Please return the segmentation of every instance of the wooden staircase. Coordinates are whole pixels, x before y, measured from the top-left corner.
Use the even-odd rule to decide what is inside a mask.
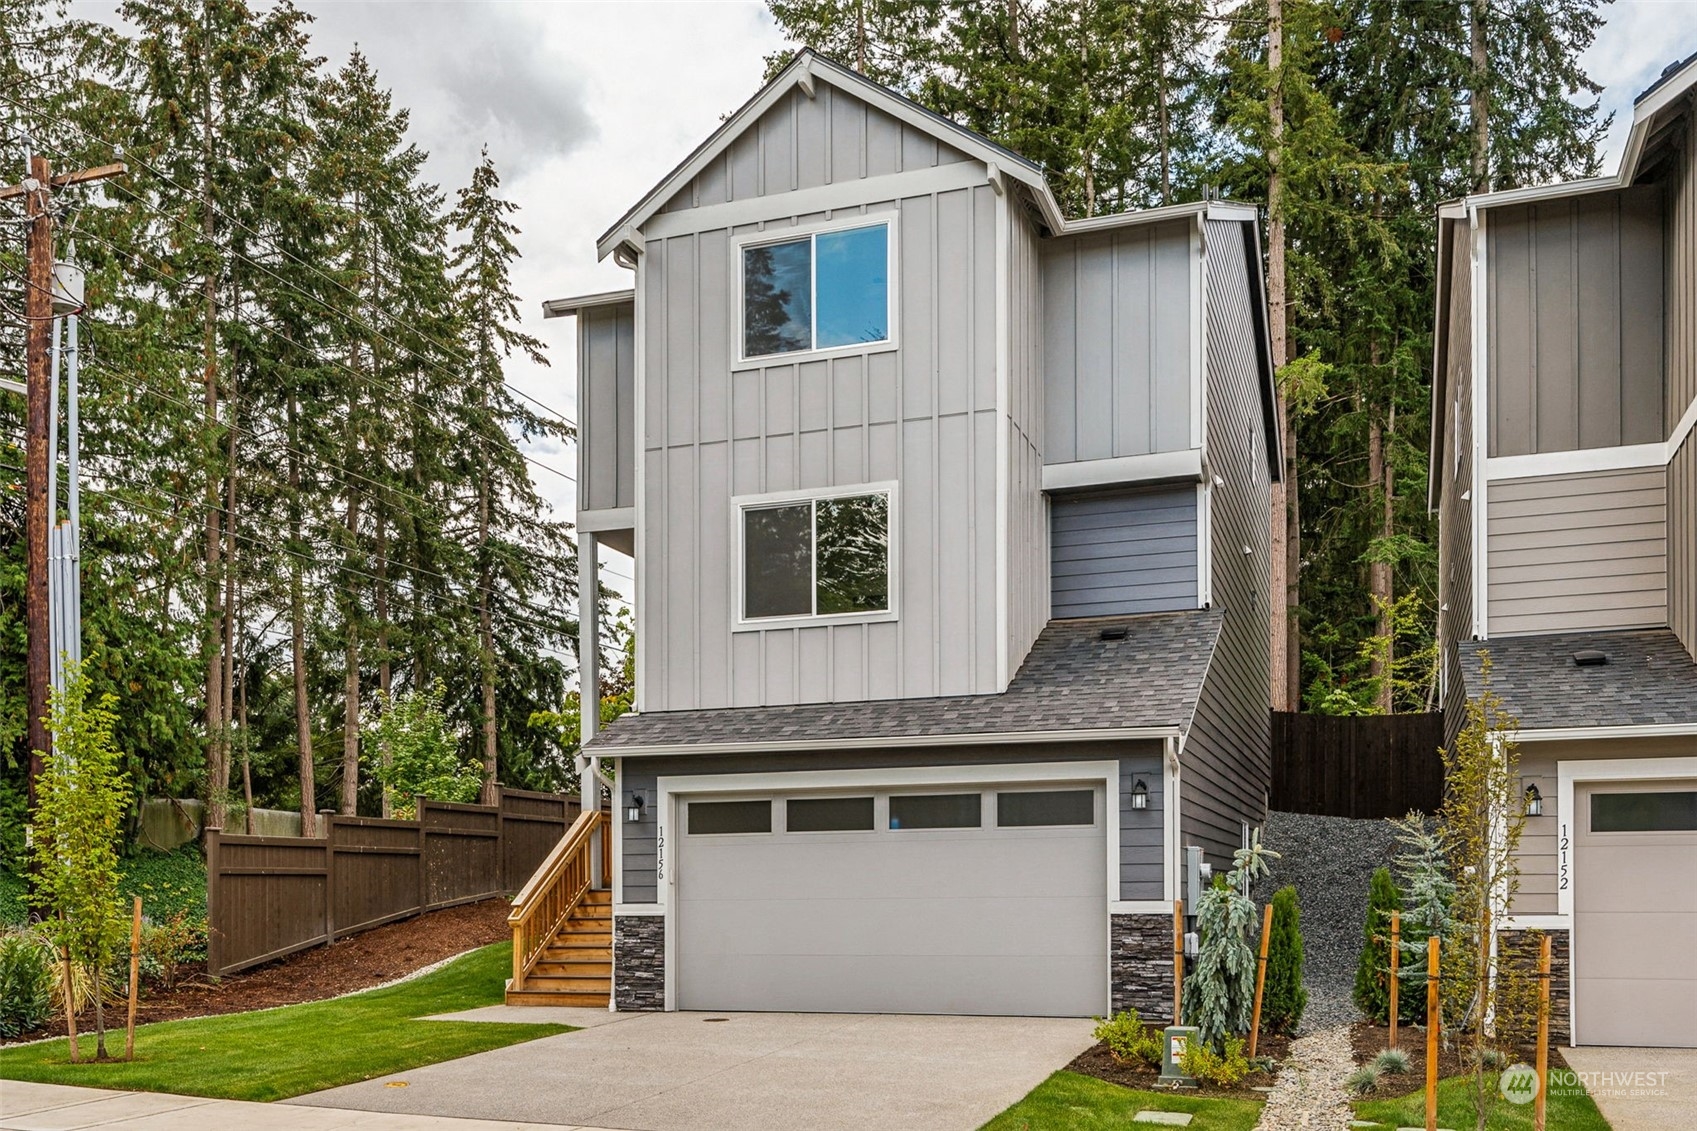
[[[508,1005],[538,1005],[607,1007],[610,998],[612,966],[612,898],[610,888],[610,824],[603,813],[591,811],[581,815],[514,900],[508,923],[514,930],[513,975],[506,988],[505,1000]],[[601,886],[594,886],[593,844],[601,843]]]

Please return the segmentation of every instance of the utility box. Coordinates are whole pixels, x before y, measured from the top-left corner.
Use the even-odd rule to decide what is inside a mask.
[[[1191,916],[1195,915],[1202,896],[1212,882],[1212,866],[1203,859],[1203,849],[1199,846],[1185,846],[1184,850],[1186,899],[1186,913]]]
[[[1159,1083],[1171,1087],[1196,1087],[1198,1082],[1183,1071],[1182,1061],[1192,1042],[1198,1039],[1199,1029],[1189,1026],[1168,1026],[1163,1031],[1163,1052]]]

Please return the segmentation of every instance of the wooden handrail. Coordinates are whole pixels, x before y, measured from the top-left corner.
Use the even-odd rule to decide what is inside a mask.
[[[525,979],[556,932],[580,903],[594,882],[593,851],[595,831],[604,825],[604,814],[598,810],[583,811],[514,899],[507,923],[513,928],[513,976],[511,990],[522,990]]]

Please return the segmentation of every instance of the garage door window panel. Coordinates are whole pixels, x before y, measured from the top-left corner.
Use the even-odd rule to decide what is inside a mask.
[[[769,799],[753,800],[704,802],[695,800],[687,804],[689,835],[759,834],[772,832],[772,803]]]
[[[982,826],[982,794],[977,793],[957,794],[894,795],[889,798],[889,829],[896,830],[978,828]]]
[[[1697,831],[1697,791],[1659,791],[1647,792],[1593,793],[1591,799],[1591,831],[1595,833],[1670,832]]]
[[[1003,828],[1074,826],[1093,826],[1096,821],[1095,791],[1091,789],[1076,790],[1005,791],[997,793],[997,826]]]
[[[874,827],[874,799],[870,796],[860,797],[842,797],[791,799],[786,802],[786,830],[790,832],[830,832],[871,831]]]

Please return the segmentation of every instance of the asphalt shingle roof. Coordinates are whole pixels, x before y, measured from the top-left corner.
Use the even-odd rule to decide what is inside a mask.
[[[1004,694],[630,714],[617,719],[590,744],[604,750],[692,745],[708,747],[792,741],[799,746],[826,740],[962,736],[1145,727],[1188,727],[1219,635],[1224,614],[1217,610],[1058,620],[1047,625]],[[1102,640],[1103,629],[1125,629],[1125,639]]]
[[[1524,729],[1697,723],[1697,663],[1669,629],[1664,629],[1576,632],[1505,638],[1460,645],[1460,658],[1468,695],[1477,695],[1482,685],[1480,649],[1488,649],[1491,660],[1491,686]],[[1607,664],[1583,667],[1574,662],[1574,653],[1593,650],[1608,656]]]

